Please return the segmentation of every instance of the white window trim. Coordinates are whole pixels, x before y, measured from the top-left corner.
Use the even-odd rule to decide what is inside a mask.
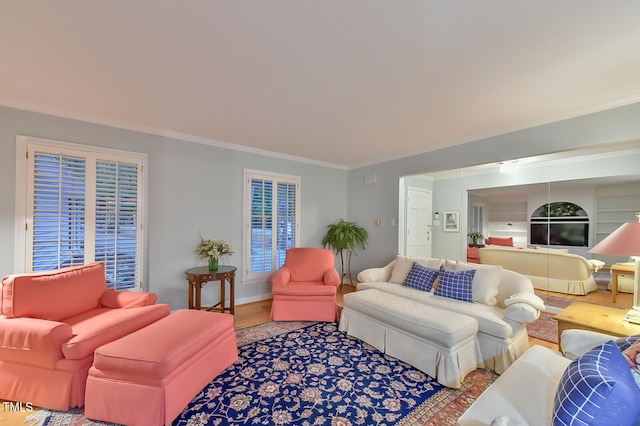
[[[148,159],[147,154],[72,143],[32,137],[17,135],[16,140],[16,169],[15,206],[14,251],[15,255],[14,268],[16,273],[26,272],[26,255],[27,245],[25,228],[30,220],[27,216],[27,195],[29,191],[27,171],[27,153],[29,145],[36,144],[63,149],[70,149],[92,153],[117,156],[126,156],[139,159],[142,163],[139,201],[141,210],[140,221],[139,225],[142,238],[141,244],[139,280],[143,288],[145,287],[146,246],[147,238],[147,214],[146,203],[147,199]]]
[[[297,231],[295,237],[295,247],[299,246],[301,223],[300,215],[301,195],[301,180],[300,176],[249,169],[244,169],[243,191],[244,189],[243,204],[243,254],[242,283],[261,283],[266,281],[268,277],[272,272],[268,272],[256,274],[249,274],[251,250],[250,232],[251,216],[251,192],[247,183],[251,176],[256,176],[271,177],[275,179],[288,179],[296,181],[298,187],[297,202],[295,208]]]

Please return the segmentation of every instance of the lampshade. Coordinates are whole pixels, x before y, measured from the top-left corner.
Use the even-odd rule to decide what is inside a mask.
[[[595,246],[589,250],[589,253],[617,256],[640,256],[640,222],[631,222],[629,223],[625,223]]]
[[[638,222],[625,223],[595,246],[589,252],[591,253],[618,256],[635,256],[634,289],[632,307],[626,314],[625,320],[633,323],[640,324],[640,256],[640,238],[640,212],[635,214],[639,220]],[[611,283],[611,285],[618,285],[618,283]]]

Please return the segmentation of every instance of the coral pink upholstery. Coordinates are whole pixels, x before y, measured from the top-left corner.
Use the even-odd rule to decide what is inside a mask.
[[[170,425],[194,397],[214,378],[237,360],[238,354],[233,315],[192,310],[180,310],[138,331],[98,348],[95,353],[94,362],[87,380],[85,414],[88,418],[134,426]]]
[[[489,237],[485,239],[485,245],[492,245],[509,246],[513,246],[513,237]]]
[[[103,263],[93,263],[50,271],[9,275],[3,278],[0,304],[0,399],[19,402],[29,402],[34,405],[64,411],[72,407],[84,405],[85,382],[97,347],[130,333],[168,315],[170,310],[168,305],[156,304],[157,295],[149,293],[129,293],[125,295],[107,288]]]
[[[468,244],[467,251],[467,262],[472,263],[480,263],[479,258],[478,247],[472,247]]]
[[[271,278],[273,298],[271,315],[273,320],[291,321],[296,320],[322,321],[333,322],[337,320],[336,291],[340,284],[340,277],[335,267],[335,258],[332,251],[319,248],[294,248],[287,251],[284,265],[273,274]]]

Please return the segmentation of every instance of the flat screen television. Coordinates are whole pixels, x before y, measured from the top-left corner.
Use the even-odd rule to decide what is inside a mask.
[[[537,245],[555,245],[564,246],[587,247],[589,238],[589,223],[558,222],[556,223],[531,223],[530,234],[530,244]]]

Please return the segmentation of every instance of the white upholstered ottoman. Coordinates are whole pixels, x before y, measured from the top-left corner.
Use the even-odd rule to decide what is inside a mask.
[[[339,325],[340,330],[369,344],[389,355],[408,363],[434,378],[442,385],[453,388],[459,388],[467,374],[478,367],[479,353],[477,338],[478,325],[476,320],[468,316],[446,310],[428,306],[411,300],[373,289],[344,294],[344,304]]]

